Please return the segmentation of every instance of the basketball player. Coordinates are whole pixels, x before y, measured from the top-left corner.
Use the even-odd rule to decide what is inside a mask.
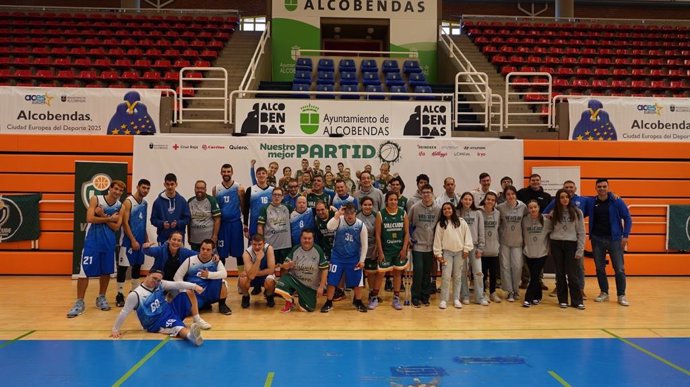
[[[120,214],[121,206],[119,199],[126,188],[125,183],[119,180],[112,180],[106,195],[95,195],[90,198],[86,216],[88,224],[81,257],[81,267],[77,284],[77,299],[74,305],[67,314],[67,318],[73,318],[85,312],[84,297],[88,286],[90,277],[99,277],[99,294],[95,301],[99,310],[108,311],[110,307],[105,296],[110,278],[115,268],[115,259],[116,231],[120,228],[122,221]]]
[[[322,294],[325,287],[329,265],[321,248],[314,243],[314,230],[305,229],[301,232],[300,243],[292,249],[282,266],[286,272],[278,279],[275,292],[286,300],[281,312],[286,314],[292,310],[294,303],[293,295],[297,295],[298,299],[297,304],[302,311],[314,312],[316,305],[317,296]]]
[[[124,334],[119,330],[127,316],[135,309],[142,327],[147,331],[153,333],[160,333],[185,339],[199,347],[203,342],[200,329],[209,329],[210,325],[200,318],[195,292],[199,293],[203,292],[203,288],[193,283],[187,282],[174,282],[162,280],[163,274],[158,270],[151,270],[142,283],[129,294],[123,307],[112,329],[111,337],[120,338]],[[177,295],[171,302],[167,302],[165,292],[171,290],[186,290]],[[193,316],[194,322],[189,328],[183,323],[184,318],[189,314]]]
[[[407,257],[407,251],[409,243],[409,220],[404,209],[398,206],[398,197],[396,193],[389,191],[385,196],[386,207],[377,214],[376,225],[376,235],[379,265],[375,287],[372,296],[372,300],[377,300],[378,292],[383,282],[383,277],[386,271],[393,271],[393,290],[394,294],[392,305],[396,310],[402,310],[402,305],[400,302],[401,278],[402,271],[406,269],[409,263]],[[371,304],[368,308],[373,309]]]
[[[264,167],[258,167],[256,171],[257,184],[253,185],[245,190],[244,199],[242,203],[244,223],[244,236],[248,239],[257,232],[258,218],[263,207],[269,204],[273,191],[274,187],[269,186],[267,179],[268,173]]]
[[[281,188],[275,187],[272,192],[272,198],[271,203],[262,208],[257,221],[257,233],[263,235],[267,243],[273,247],[275,254],[275,260],[277,264],[282,264],[285,258],[292,248],[292,244],[290,230],[290,211],[282,202],[283,193]],[[303,196],[297,200],[305,200]]]
[[[290,222],[291,246],[296,246],[300,244],[301,236],[303,230],[316,230],[315,219],[315,214],[313,208],[309,208],[307,202],[307,198],[300,196],[296,202],[296,207],[290,214]]]
[[[124,284],[126,277],[127,270],[131,265],[132,290],[139,286],[140,270],[141,266],[144,262],[143,244],[148,242],[148,236],[146,230],[147,222],[146,222],[148,203],[143,199],[148,195],[151,183],[146,179],[140,179],[137,185],[137,190],[125,200],[122,206],[122,229],[120,241],[120,246],[117,271],[117,286],[118,292],[116,298],[116,306],[123,307],[125,302],[124,293]]]
[[[253,287],[260,290],[264,286],[268,307],[274,307],[275,273],[275,259],[273,247],[266,243],[262,234],[257,234],[252,235],[251,244],[243,253],[244,271],[239,274],[238,283],[238,289],[242,295],[241,307],[247,309],[250,305],[249,286]]]
[[[212,194],[216,199],[221,211],[221,219],[218,237],[217,251],[222,262],[225,263],[226,258],[230,256],[236,257],[238,267],[241,271],[243,246],[242,209],[244,206],[244,199],[242,193],[246,191],[243,186],[233,180],[233,167],[229,164],[223,164],[221,167],[222,182],[213,187]]]

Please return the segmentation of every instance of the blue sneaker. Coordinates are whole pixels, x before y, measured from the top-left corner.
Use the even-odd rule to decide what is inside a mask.
[[[373,310],[377,308],[379,304],[378,297],[372,297],[369,299],[368,308],[369,310]]]
[[[96,305],[100,310],[105,311],[109,311],[111,308],[108,303],[106,297],[103,295],[99,295],[96,300]]]
[[[73,318],[84,313],[85,309],[84,301],[82,299],[78,299],[75,303],[74,305],[67,314],[67,318]]]
[[[401,305],[399,297],[395,296],[394,295],[392,303],[392,307],[397,310],[402,310],[403,308],[402,303]]]

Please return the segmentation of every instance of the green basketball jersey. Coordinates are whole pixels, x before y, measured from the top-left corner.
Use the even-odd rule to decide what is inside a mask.
[[[381,235],[381,241],[383,245],[383,251],[385,256],[389,258],[399,256],[401,250],[403,246],[404,236],[404,220],[406,215],[404,209],[399,207],[396,213],[392,215],[388,213],[388,210],[384,208],[380,212],[382,220]]]

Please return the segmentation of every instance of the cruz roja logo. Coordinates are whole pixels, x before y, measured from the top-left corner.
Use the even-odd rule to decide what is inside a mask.
[[[0,197],[0,241],[8,240],[13,237],[20,228],[23,222],[23,215],[18,205],[12,199]]]
[[[286,107],[284,103],[272,102],[262,102],[253,104],[252,110],[247,113],[247,116],[242,124],[241,132],[245,134],[283,134],[285,130],[286,115],[285,111]]]
[[[426,137],[445,136],[447,124],[446,106],[442,105],[419,105],[414,108],[414,113],[410,115],[408,121],[405,125],[403,135],[406,136],[418,136]]]
[[[318,112],[318,107],[310,104],[301,107],[300,120],[300,128],[302,132],[306,134],[311,135],[317,132],[319,128],[320,120],[320,116]]]

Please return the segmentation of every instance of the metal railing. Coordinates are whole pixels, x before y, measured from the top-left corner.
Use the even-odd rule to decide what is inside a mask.
[[[368,51],[346,50],[327,50],[305,49],[296,49],[292,51],[293,60],[303,55],[310,56],[321,56],[325,54],[345,54],[341,56],[346,56],[350,57],[354,56],[359,57],[380,57],[384,55],[388,58],[395,57],[418,58],[418,54],[417,51]]]
[[[613,18],[587,18],[577,17],[567,18],[559,17],[527,16],[488,15],[467,14],[459,16],[461,33],[465,33],[464,28],[464,22],[473,20],[482,21],[489,21],[493,20],[497,21],[532,22],[573,23],[594,23],[627,24],[650,25],[689,25],[688,20],[676,19],[635,19]]]
[[[491,98],[490,109],[489,113],[490,131],[494,131],[494,128],[498,128],[498,132],[503,132],[504,124],[504,114],[503,107],[504,109],[503,98],[500,94],[491,94]]]
[[[270,22],[266,22],[266,28],[260,38],[259,42],[256,48],[250,61],[249,65],[239,86],[237,90],[248,90],[251,84],[256,78],[256,72],[262,59],[265,52],[265,48],[267,43],[271,37],[270,32]]]
[[[531,127],[551,127],[552,107],[551,103],[552,91],[552,77],[550,73],[542,72],[511,72],[506,75],[505,86],[505,127],[508,128],[512,126]],[[542,118],[544,115],[548,116],[546,122],[542,123],[525,123],[511,124],[511,117],[525,116]],[[545,78],[547,81],[538,81],[528,80],[525,82],[513,82],[510,78],[519,77],[528,77]],[[520,106],[533,106],[537,106],[536,112],[524,112],[514,111],[513,107]],[[529,95],[539,96],[540,99],[529,101],[525,98]],[[547,114],[543,114],[540,108],[547,105]],[[526,88],[533,90],[521,91],[512,91]]]
[[[668,251],[669,247],[668,242],[669,244],[669,215],[670,213],[668,204],[665,205],[661,204],[632,204],[628,205],[628,209],[637,208],[666,208],[666,222],[652,221],[644,221],[636,220],[634,223],[638,225],[643,224],[647,224],[654,225],[665,224],[665,250]]]
[[[228,123],[228,106],[227,102],[228,90],[228,74],[226,69],[221,67],[185,67],[179,70],[180,77],[179,80],[179,122],[219,122]],[[184,114],[186,111],[223,112],[223,118],[185,118]],[[221,107],[185,107],[186,101],[222,101]],[[185,77],[186,73],[199,71],[214,72],[221,72],[223,77],[206,77],[202,78],[194,77]],[[221,83],[222,87],[195,86],[195,83],[200,81],[207,82],[217,82]],[[211,92],[212,95],[196,95],[199,92]],[[185,91],[191,91],[193,96],[185,96]]]

